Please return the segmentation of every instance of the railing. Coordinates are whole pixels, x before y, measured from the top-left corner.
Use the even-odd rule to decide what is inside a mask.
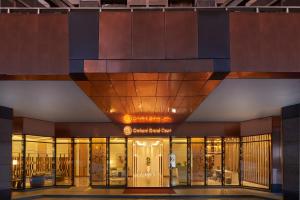
[[[202,10],[222,10],[230,12],[254,12],[258,13],[265,12],[284,12],[288,13],[293,12],[299,12],[300,10],[300,6],[279,7],[275,6],[269,7],[264,6],[260,7],[239,7],[241,6],[235,7],[188,7],[184,6],[176,7],[172,7],[166,6],[168,7],[71,7],[53,7],[49,8],[31,7],[0,7],[0,13],[6,13],[27,12],[41,14],[39,13],[58,12],[69,12],[73,10],[97,10],[100,12],[104,10],[132,10],[130,11],[139,10],[163,10],[161,11],[170,10],[195,10],[193,11]]]

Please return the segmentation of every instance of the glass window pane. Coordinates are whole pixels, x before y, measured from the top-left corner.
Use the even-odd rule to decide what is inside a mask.
[[[243,161],[243,183],[242,181],[243,186],[262,188],[268,189],[270,185],[269,181],[270,175],[270,162],[269,158],[271,149],[271,137],[270,133],[265,135],[251,136],[242,138],[242,142],[243,155],[242,153]]]
[[[78,186],[88,186],[89,184],[89,175],[90,177],[89,170],[89,145],[89,139],[83,138],[79,138],[81,139],[75,139],[74,152],[75,172],[75,185]]]
[[[225,149],[224,156],[225,162],[224,173],[224,184],[227,185],[239,185],[239,157],[240,149],[239,138],[225,138],[224,141]]]
[[[12,188],[15,189],[22,189],[24,181],[23,180],[23,149],[23,136],[21,135],[13,135],[12,146]]]
[[[74,141],[76,143],[89,143],[89,138],[75,138]]]
[[[176,138],[172,139],[172,154],[176,155],[175,156],[176,167],[172,168],[172,186],[185,185],[187,185],[187,139],[185,138]]]
[[[26,141],[29,142],[41,142],[54,143],[54,139],[51,137],[34,136],[32,136],[34,135],[26,135]]]
[[[23,139],[23,135],[13,135],[12,138],[13,141],[22,141]]]
[[[26,171],[26,188],[31,188],[47,186],[52,186],[54,183],[54,147],[53,138],[49,137],[32,136],[28,135],[26,137],[26,167],[25,165]]]
[[[68,143],[72,143],[72,139],[70,138],[57,138],[56,141],[56,143],[61,143],[65,144]]]
[[[206,172],[206,177],[207,185],[221,185],[222,183],[222,150],[221,143],[222,145],[221,138],[207,138],[206,145],[207,145],[206,148],[207,153],[206,156],[206,167],[207,165]]]
[[[191,141],[192,141],[191,146],[191,184],[194,185],[204,185],[205,177],[204,178],[205,162],[205,151],[204,138],[192,138]]]
[[[91,171],[92,185],[100,185],[105,186],[106,184],[106,144],[104,143],[99,143],[95,144],[92,144],[92,150]]]
[[[120,143],[125,144],[126,142],[125,138],[110,138],[110,143],[116,143],[116,144]]]
[[[194,143],[204,143],[204,138],[191,138],[191,142]]]
[[[72,173],[73,169],[72,152],[72,144],[68,143],[57,143],[56,146],[56,184],[59,185],[71,185],[72,183]],[[57,139],[58,141],[56,142],[67,142],[67,140],[63,140]]]
[[[123,138],[110,138],[110,156],[109,160],[110,166],[110,185],[114,186],[115,185],[125,185],[126,183],[126,148],[125,139]]]
[[[106,143],[106,138],[92,138],[92,143]]]

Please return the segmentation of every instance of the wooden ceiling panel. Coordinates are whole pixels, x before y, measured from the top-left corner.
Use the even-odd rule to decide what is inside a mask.
[[[77,87],[78,85],[81,89],[82,90],[84,91],[87,96],[93,96],[91,95],[92,93],[92,86],[91,82],[87,81],[76,81]]]
[[[115,91],[111,82],[112,81],[91,81],[92,88],[91,95],[92,96],[117,96],[116,92]]]
[[[139,97],[131,97],[135,110],[135,113],[141,113],[142,111],[142,105],[141,98]]]
[[[134,81],[112,81],[112,83],[113,87],[118,95],[119,96],[137,96],[136,90],[135,86]]]
[[[133,73],[134,79],[135,80],[139,81],[148,80],[158,80],[158,73]]]
[[[171,105],[172,105],[172,108],[176,108],[180,107],[180,106],[182,102],[183,100],[184,102],[184,97],[177,96],[173,101]]]
[[[154,114],[155,110],[156,101],[156,97],[141,97],[142,108],[142,112],[144,113],[148,113],[149,115],[149,113]]]
[[[180,89],[178,93],[178,96],[196,96],[201,95],[201,90],[204,85],[206,81],[183,81],[183,83],[181,85]]]
[[[170,106],[169,102],[170,104],[169,98],[171,97],[156,97],[155,113],[159,114],[160,113],[167,113],[169,110]]]
[[[105,112],[109,114],[118,113],[125,113],[124,107],[123,106],[120,102],[120,98],[118,97],[94,97],[93,99],[96,104],[98,105],[102,105],[104,109],[101,109]]]
[[[158,80],[166,80],[164,81],[170,80],[174,80],[175,82],[175,80],[179,81],[184,79],[184,74],[182,73],[159,73],[158,76]]]
[[[122,105],[125,110],[126,114],[133,114],[137,111],[135,111],[135,107],[133,101],[131,97],[119,97],[120,99],[120,101]]]
[[[113,73],[109,74],[109,76],[110,80],[115,81],[115,80],[118,81],[122,81],[133,80],[133,74],[131,73]]]
[[[158,81],[157,84],[157,91],[156,95],[159,96],[163,97],[164,96],[176,96],[178,92],[180,85],[183,82],[181,81]]]
[[[205,84],[201,90],[201,95],[206,95],[206,96],[210,94],[221,82],[220,80],[208,80]]]
[[[107,81],[109,80],[109,76],[105,73],[87,73],[85,74],[88,80],[93,81]]]
[[[185,73],[184,78],[184,80],[206,80],[210,77],[212,73],[210,72],[195,72],[191,73]]]
[[[141,96],[146,96],[151,97],[149,96],[154,96],[156,95],[157,81],[135,81],[135,84],[137,95],[143,97]]]
[[[76,81],[77,85],[87,94],[103,112],[115,122],[128,124],[135,123],[177,123],[187,118],[200,104],[219,84],[221,80],[208,80],[211,76],[211,72],[197,73],[172,73],[116,73],[94,74],[89,74],[86,81]]]

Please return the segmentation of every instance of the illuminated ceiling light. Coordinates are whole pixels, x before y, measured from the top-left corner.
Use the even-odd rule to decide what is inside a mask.
[[[171,111],[172,113],[176,113],[176,109],[174,108],[172,108]]]
[[[110,108],[109,112],[112,113],[114,113],[116,110],[114,108]]]
[[[124,114],[123,120],[125,124],[130,124],[132,121],[132,119],[130,115],[126,114],[125,116]]]

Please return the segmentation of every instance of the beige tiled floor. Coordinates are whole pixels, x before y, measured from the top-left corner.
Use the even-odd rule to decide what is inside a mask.
[[[13,199],[21,199],[26,197],[29,198],[35,196],[39,196],[44,200],[53,198],[49,196],[47,198],[42,198],[42,194],[43,195],[84,195],[84,199],[88,199],[90,194],[95,200],[95,196],[99,195],[99,199],[104,199],[103,195],[111,197],[109,198],[114,198],[118,199],[125,195],[123,193],[124,189],[94,189],[87,187],[73,187],[69,188],[54,188],[34,190],[22,192],[13,192]],[[166,195],[166,197],[171,197],[178,196],[177,200],[181,200],[180,197],[181,195],[193,197],[197,198],[198,194],[201,199],[206,196],[210,199],[218,199],[218,195],[222,196],[222,199],[226,198],[227,195],[231,195],[238,196],[242,197],[246,195],[250,195],[254,197],[260,197],[261,199],[266,198],[270,199],[281,200],[282,196],[279,194],[277,194],[261,191],[247,189],[235,188],[208,188],[202,189],[196,188],[198,189],[174,189],[176,193],[175,195]],[[145,194],[145,196],[150,196],[148,195],[155,196],[160,194]],[[60,198],[52,197],[55,199],[63,199],[62,197]],[[131,195],[132,197],[137,196],[135,195]],[[249,198],[243,198],[248,200]],[[71,198],[76,199],[77,197]]]

